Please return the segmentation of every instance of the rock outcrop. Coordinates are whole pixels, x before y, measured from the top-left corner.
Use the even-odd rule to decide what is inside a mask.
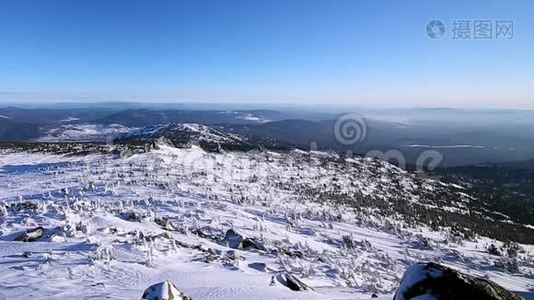
[[[168,281],[164,281],[153,285],[147,288],[143,294],[141,300],[190,300],[190,298],[188,297],[174,286],[175,285]]]
[[[31,229],[24,232],[15,238],[15,241],[30,242],[31,242],[35,241],[39,239],[43,236],[45,231],[43,227],[36,227],[38,228]]]
[[[262,244],[253,239],[249,238],[245,238],[240,234],[233,229],[230,229],[226,232],[224,240],[227,243],[230,248],[244,250],[253,249],[260,250],[264,250],[264,248]]]
[[[474,277],[435,263],[417,263],[407,269],[401,281],[401,283],[395,295],[394,300],[427,299],[449,300],[464,299],[491,300],[520,300],[522,298],[491,281],[482,278]]]
[[[313,292],[313,288],[312,288],[293,275],[287,272],[282,272],[284,273],[279,273],[274,276],[273,277],[271,281],[271,285],[274,285],[276,281],[284,286],[288,287],[290,290],[297,291],[312,290]]]

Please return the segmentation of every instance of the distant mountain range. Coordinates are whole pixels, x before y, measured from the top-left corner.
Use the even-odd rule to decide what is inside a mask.
[[[366,139],[353,145],[343,145],[336,140],[334,130],[336,119],[339,115],[331,112],[290,110],[282,111],[264,109],[238,110],[180,109],[176,106],[151,108],[136,106],[121,106],[117,104],[92,108],[88,107],[26,108],[8,107],[0,108],[0,141],[26,141],[30,140],[51,141],[113,140],[116,134],[147,126],[176,123],[193,123],[207,125],[219,131],[242,136],[251,144],[269,144],[284,148],[288,144],[306,148],[315,147],[321,150],[332,150],[341,153],[348,151],[362,155],[374,152],[400,151],[408,164],[414,164],[421,153],[428,150],[439,151],[443,157],[442,166],[462,166],[478,164],[513,163],[517,161],[526,161],[534,158],[534,113],[529,111],[479,111],[448,109],[429,109],[365,111]]]
[[[257,124],[280,119],[283,114],[273,111],[264,110],[242,111],[197,111],[175,110],[159,110],[138,109],[134,110],[127,110],[115,113],[94,121],[94,122],[104,124],[120,124],[125,126],[134,127],[154,125],[168,123],[190,123],[213,124]]]

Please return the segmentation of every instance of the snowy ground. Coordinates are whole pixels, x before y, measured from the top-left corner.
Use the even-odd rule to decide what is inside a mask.
[[[453,240],[447,232],[434,232],[424,227],[409,227],[397,219],[384,220],[369,212],[355,210],[341,205],[333,206],[301,196],[300,186],[326,187],[336,184],[341,192],[356,189],[366,193],[392,196],[381,186],[393,176],[406,176],[402,186],[408,194],[415,183],[404,172],[384,163],[370,170],[370,159],[353,159],[354,168],[346,170],[325,166],[320,161],[321,153],[313,153],[309,165],[302,165],[301,156],[310,154],[297,151],[287,154],[267,152],[214,154],[204,152],[200,148],[178,149],[162,146],[159,150],[118,159],[104,155],[75,157],[20,153],[0,153],[0,295],[10,299],[138,299],[149,285],[168,279],[193,299],[369,299],[374,292],[384,299],[390,299],[405,269],[413,262],[431,260],[474,274],[486,277],[528,298],[534,293],[534,246],[521,245],[525,251],[519,254],[520,273],[505,273],[494,266],[495,257],[488,254],[486,248],[490,243],[503,244],[486,238],[470,241]],[[284,270],[291,272],[312,287],[314,291],[294,292],[278,284],[270,286],[272,275]],[[233,250],[224,238],[226,231],[233,228],[245,237],[253,238],[265,249]],[[21,231],[43,225],[47,233],[41,240],[27,243],[12,241]],[[422,185],[429,190],[438,183],[429,180]]]

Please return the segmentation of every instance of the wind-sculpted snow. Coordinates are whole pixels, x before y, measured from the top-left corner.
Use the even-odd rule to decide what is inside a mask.
[[[182,149],[159,145],[156,150],[123,158],[109,155],[64,156],[38,153],[14,152],[0,154],[0,210],[1,215],[0,266],[0,293],[10,299],[34,298],[39,299],[139,299],[148,286],[168,280],[193,299],[369,299],[374,292],[382,299],[391,299],[406,268],[416,261],[434,261],[481,276],[485,276],[509,289],[528,295],[534,281],[534,247],[521,244],[513,256],[496,256],[485,251],[490,244],[511,249],[511,245],[477,235],[466,237],[463,232],[426,220],[435,211],[452,211],[467,219],[476,214],[470,207],[475,202],[466,189],[404,171],[379,160],[368,158],[341,159],[335,155],[318,152],[293,151],[286,153],[264,151],[212,153],[195,146]],[[277,276],[287,272],[298,278],[312,289],[298,292],[276,283]],[[44,237],[32,242],[13,241],[24,231],[39,226],[45,229]],[[517,269],[499,267],[498,261],[517,264]]]

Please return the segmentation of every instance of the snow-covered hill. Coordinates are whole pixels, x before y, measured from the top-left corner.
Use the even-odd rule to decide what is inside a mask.
[[[447,212],[468,220],[490,219],[491,214],[472,197],[465,188],[406,172],[379,160],[368,158],[341,159],[333,154],[295,150],[288,153],[261,151],[213,153],[196,146],[181,149],[160,144],[155,150],[122,158],[107,154],[64,156],[39,153],[7,152],[0,155],[0,223],[0,293],[9,299],[96,299],[140,299],[145,287],[168,279],[192,299],[370,299],[373,293],[384,299],[391,299],[405,269],[414,262],[431,260],[487,278],[527,297],[531,296],[534,283],[534,246],[523,245],[513,254],[494,255],[485,250],[493,243],[504,253],[517,246],[444,226],[446,220],[432,220],[437,212]],[[290,272],[312,287],[314,291],[294,292],[278,284],[271,286],[272,277],[282,271]],[[236,142],[233,138],[193,126],[187,129],[201,139]],[[21,232],[39,226],[44,228],[45,236],[34,242],[13,241]],[[152,135],[145,130],[129,137]],[[518,270],[506,267],[515,261]],[[155,126],[151,132],[165,130]]]
[[[60,124],[56,127],[46,130],[45,134],[37,139],[38,141],[47,142],[85,141],[111,141],[115,137],[121,134],[128,132],[133,129],[117,124],[104,125],[100,124]],[[65,120],[70,122],[70,119]]]
[[[252,138],[231,133],[208,126],[194,123],[172,123],[168,124],[163,124],[144,127],[119,135],[114,141],[118,143],[143,143],[159,141],[164,141],[176,147],[188,147],[192,145],[196,145],[208,151],[229,150],[238,150],[245,151],[255,149],[261,146],[280,149],[288,149],[292,146],[286,143],[264,139]]]
[[[208,126],[194,123],[173,123],[169,124],[163,124],[144,127],[132,131],[117,137],[117,140],[133,140],[137,139],[142,140],[149,140],[164,137],[171,139],[176,143],[184,144],[185,145],[196,142],[230,143],[243,143],[242,139],[238,136],[222,132],[214,129]]]

